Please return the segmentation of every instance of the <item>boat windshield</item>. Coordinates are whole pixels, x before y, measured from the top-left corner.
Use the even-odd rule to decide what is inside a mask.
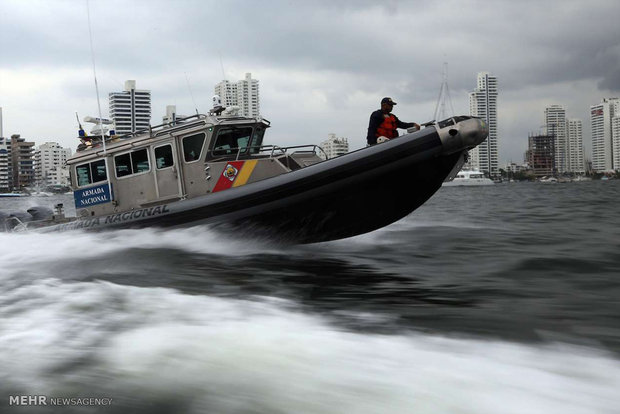
[[[265,129],[262,127],[253,128],[248,126],[246,127],[225,127],[218,130],[213,149],[213,156],[231,155],[238,153],[243,154],[248,151],[252,154],[258,153],[263,140]]]

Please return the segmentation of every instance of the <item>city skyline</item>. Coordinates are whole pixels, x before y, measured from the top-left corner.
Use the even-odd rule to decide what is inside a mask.
[[[273,122],[267,137],[269,144],[314,142],[332,131],[349,138],[351,149],[362,148],[370,113],[379,107],[380,98],[390,95],[398,104],[394,112],[403,121],[425,122],[431,119],[442,82],[443,62],[448,62],[450,91],[455,114],[468,114],[468,98],[476,73],[486,71],[500,79],[498,102],[498,145],[500,166],[510,161],[522,162],[529,132],[540,130],[544,108],[553,104],[563,105],[570,117],[582,119],[584,147],[591,158],[590,107],[605,98],[620,96],[620,31],[614,17],[620,14],[620,4],[614,1],[597,2],[596,8],[583,1],[554,1],[544,5],[498,1],[481,8],[477,2],[399,3],[358,2],[301,4],[274,1],[264,5],[183,1],[178,7],[170,8],[163,2],[105,2],[90,0],[94,52],[101,102],[105,108],[106,93],[122,90],[125,79],[136,79],[141,88],[152,90],[152,120],[161,119],[168,105],[176,105],[179,113],[205,112],[210,109],[213,86],[223,79],[241,79],[249,71],[261,82],[261,115]],[[4,135],[19,134],[27,139],[58,142],[73,149],[77,145],[75,111],[82,116],[98,116],[89,43],[86,8],[70,2],[20,2],[8,0],[0,3],[0,45],[5,53],[0,68],[0,105],[3,109]],[[383,26],[397,27],[384,44],[380,31]],[[247,23],[228,31],[226,16]],[[35,22],[56,21],[53,29]],[[543,11],[554,9],[552,24]],[[268,31],[260,22],[270,21]],[[110,30],[111,23],[123,30]],[[442,12],[447,6],[453,13]]]

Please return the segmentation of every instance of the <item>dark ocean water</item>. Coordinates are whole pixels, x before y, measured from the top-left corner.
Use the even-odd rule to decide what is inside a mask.
[[[619,413],[620,401],[620,181],[559,184],[519,183],[467,188],[445,187],[414,214],[382,230],[347,240],[304,246],[288,246],[265,240],[253,240],[203,227],[180,230],[129,230],[92,234],[78,232],[52,235],[0,234],[0,412],[292,413]],[[8,399],[14,395],[112,398],[111,406],[11,407]],[[0,199],[0,210],[14,210],[61,200],[70,205],[71,199]]]

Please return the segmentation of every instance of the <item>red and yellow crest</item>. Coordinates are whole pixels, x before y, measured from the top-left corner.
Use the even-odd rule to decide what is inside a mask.
[[[239,171],[236,167],[228,163],[223,172],[223,176],[225,177],[232,182],[236,177]]]

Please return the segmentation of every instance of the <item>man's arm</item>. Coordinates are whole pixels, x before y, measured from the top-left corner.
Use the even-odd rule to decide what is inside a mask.
[[[396,120],[396,124],[398,128],[405,129],[413,127],[415,127],[419,130],[420,129],[420,125],[414,122],[410,123],[400,121],[398,118],[398,117],[395,116]]]

